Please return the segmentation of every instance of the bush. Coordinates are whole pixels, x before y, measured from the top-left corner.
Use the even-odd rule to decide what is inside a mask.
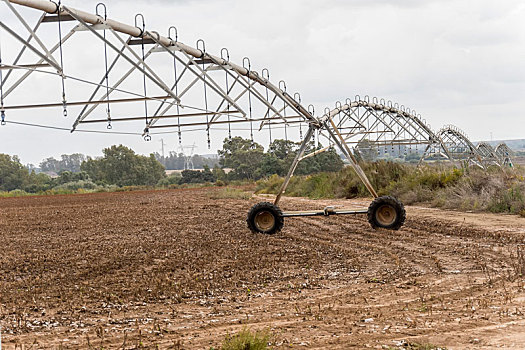
[[[204,166],[204,171],[194,170],[186,170],[182,171],[181,176],[180,184],[193,183],[200,183],[215,182],[217,179],[207,166]]]
[[[334,173],[318,173],[320,174],[311,175],[304,178],[300,177],[292,178],[291,184],[293,183],[291,190],[287,190],[287,194],[293,196],[304,196],[315,199],[324,198],[334,198],[336,195],[336,181],[337,179]]]
[[[523,178],[523,171],[520,167],[513,169],[503,169],[495,167],[486,170],[475,168],[464,170],[448,165],[425,165],[419,168],[412,165],[386,161],[380,161],[371,163],[363,163],[362,167],[379,195],[394,195],[406,204],[423,203],[439,207],[455,209],[512,213],[525,215],[525,182]],[[342,197],[346,198],[363,197],[370,197],[369,192],[351,167],[347,167],[337,173],[324,173],[308,176],[297,176],[292,178],[286,192],[288,195],[315,198],[323,198]],[[272,176],[266,179],[257,181],[256,193],[277,193],[283,183],[283,179],[277,176]]]
[[[284,181],[284,179],[277,175],[273,175],[268,178],[262,179],[257,181],[256,184],[256,193],[271,193],[275,194],[278,192]]]
[[[160,180],[157,184],[158,187],[170,188],[172,185],[176,185],[180,184],[182,179],[182,175],[176,172]]]
[[[243,329],[238,333],[232,336],[227,336],[222,345],[220,350],[262,350],[269,349],[268,343],[270,339],[270,335],[268,331],[258,331],[254,333],[247,329]]]
[[[422,203],[426,203],[434,201],[439,194],[445,189],[455,187],[460,181],[464,174],[463,170],[451,167],[427,165],[417,168],[412,165],[401,165],[405,167],[402,173],[394,178],[384,187],[379,187],[379,195],[390,194],[401,199],[405,204]],[[446,199],[446,196],[441,198]]]
[[[9,197],[18,197],[30,195],[32,194],[26,192],[26,191],[18,189],[10,191],[0,191],[0,197],[6,198]]]
[[[293,196],[303,196],[313,198],[329,198],[340,197],[349,198],[370,196],[368,191],[359,178],[352,167],[346,167],[338,172],[325,172],[307,176],[294,176],[291,180],[286,193]],[[391,184],[399,182],[403,178],[409,173],[414,171],[414,167],[409,165],[398,163],[383,161],[371,163],[363,163],[362,166],[374,188],[379,189],[387,188]],[[283,183],[283,179],[275,175],[266,179],[258,181],[256,191],[260,193],[277,193]]]
[[[115,190],[115,192],[124,192],[139,191],[150,190],[154,188],[155,187],[142,185],[140,186],[127,186],[117,187]]]
[[[78,181],[68,182],[60,185],[53,188],[53,190],[58,191],[64,190],[71,191],[77,191],[80,189],[88,190],[92,190],[99,189],[99,187],[101,187],[89,180],[80,180]]]
[[[60,184],[58,185],[69,183],[81,181],[89,181],[89,175],[85,172],[80,172],[74,173],[70,171],[64,171],[60,172],[59,177],[55,179],[56,183]]]
[[[519,184],[514,184],[510,189],[504,190],[499,191],[490,201],[488,207],[489,211],[499,213],[497,212],[502,212],[519,213],[525,209],[524,186],[520,186]]]

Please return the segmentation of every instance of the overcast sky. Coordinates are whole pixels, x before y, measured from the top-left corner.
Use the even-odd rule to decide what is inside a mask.
[[[312,1],[287,0],[245,1],[223,0],[143,1],[129,0],[125,1],[106,1],[109,18],[132,24],[135,13],[144,13],[148,29],[167,34],[167,28],[173,24],[178,28],[179,40],[192,46],[200,38],[205,39],[207,51],[218,55],[222,47],[228,47],[233,62],[241,63],[244,56],[250,57],[254,69],[269,68],[274,83],[284,78],[290,91],[300,91],[304,105],[314,104],[318,111],[348,97],[368,95],[388,99],[416,110],[435,130],[446,124],[455,124],[475,140],[504,139],[525,138],[525,3],[521,1],[458,0],[454,1],[412,0],[334,0]],[[38,164],[43,158],[78,152],[97,156],[108,145],[124,143],[141,153],[160,151],[159,137],[148,143],[138,136],[87,135],[9,125],[0,128],[0,153],[18,154],[24,163]],[[93,13],[97,0],[63,0],[64,4]],[[166,151],[177,148],[177,135],[165,135]],[[195,137],[198,153],[214,153],[206,148],[205,137]],[[2,7],[0,18],[4,22],[7,11]],[[214,142],[215,149],[221,143]]]

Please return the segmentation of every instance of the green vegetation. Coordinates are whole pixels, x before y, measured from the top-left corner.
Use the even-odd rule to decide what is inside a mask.
[[[343,198],[366,197],[370,195],[351,167],[346,167],[338,172],[324,173],[326,172],[305,176],[294,176],[291,180],[286,193],[292,196],[303,196],[316,199],[321,198]],[[380,190],[394,183],[403,181],[414,167],[405,164],[382,161],[377,162],[363,163],[361,165],[373,186]],[[277,193],[284,179],[277,176],[272,177],[257,182],[257,191],[263,193]]]
[[[252,194],[252,192],[247,192],[237,188],[228,187],[224,187],[210,193],[210,199],[240,199],[247,200],[251,198]]]
[[[233,169],[229,175],[229,179],[255,179],[257,176],[256,171],[261,164],[264,156],[264,151],[262,146],[248,139],[244,139],[240,137],[235,137],[230,140],[225,138],[223,145],[223,149],[218,151],[220,158],[220,166]]]
[[[121,145],[103,149],[104,157],[97,159],[87,158],[87,161],[82,155],[74,154],[69,156],[63,155],[61,161],[53,161],[53,158],[48,158],[41,163],[41,168],[57,170],[65,167],[79,170],[75,172],[64,170],[60,171],[57,177],[53,178],[44,173],[38,173],[23,166],[17,156],[0,155],[0,197],[11,197],[35,194],[45,195],[112,191],[124,186],[155,186],[161,180],[165,178],[164,167],[151,155],[147,157],[136,154],[128,148]],[[82,160],[82,164],[77,164]]]
[[[270,176],[274,174],[282,176],[286,174],[299,149],[300,143],[283,140],[276,140],[270,144],[268,151],[264,152],[263,147],[252,140],[239,137],[235,137],[231,139],[225,138],[222,149],[218,151],[220,168],[217,164],[211,171],[205,164],[203,170],[183,170],[180,175],[173,175],[160,181],[157,185],[168,188],[183,184],[202,183],[215,183],[220,186],[232,183],[236,181],[252,181]],[[329,172],[338,171],[343,168],[343,162],[333,148],[304,160],[297,167],[296,174],[303,175],[318,173],[322,171]],[[313,142],[308,146],[306,154],[323,147],[315,147]],[[227,174],[224,169],[231,169]]]
[[[525,189],[524,172],[521,168],[509,169],[502,169],[495,167],[486,170],[471,168],[466,170],[443,165],[426,165],[419,168],[409,164],[383,161],[368,163],[362,163],[361,166],[380,195],[390,194],[396,196],[406,204],[422,203],[438,207],[467,210],[514,213],[525,216]],[[299,176],[292,178],[286,193],[291,196],[302,196],[312,198],[344,198],[369,197],[370,195],[351,167],[347,167],[336,173],[321,173],[308,176]],[[283,181],[280,176],[272,176],[268,178],[258,181],[256,191],[260,193],[277,193]]]
[[[120,187],[125,186],[134,186],[141,185],[152,186],[157,184],[165,175],[165,168],[155,158],[153,154],[148,157],[136,154],[133,150],[122,145],[117,146],[112,146],[103,150],[103,157],[98,159],[89,158],[82,163],[80,169],[88,174],[91,179],[98,184],[108,185],[113,184]]]
[[[201,183],[214,182],[217,180],[216,176],[212,173],[206,164],[203,171],[193,170],[182,170],[181,177],[179,181],[180,184],[191,183]]]
[[[220,157],[219,164],[224,168],[230,168],[233,170],[225,176],[227,180],[234,180],[245,179],[256,180],[276,174],[280,176],[284,176],[288,170],[299,149],[300,143],[284,140],[276,140],[271,143],[266,154],[262,146],[248,139],[244,139],[240,137],[235,137],[231,139],[225,139],[223,145],[223,149],[218,151]],[[321,171],[329,172],[334,171],[338,171],[343,168],[343,163],[341,159],[334,149],[330,148],[329,150],[312,157],[306,159],[300,162],[296,170],[296,174],[301,175],[305,175],[317,173]],[[316,150],[322,148],[322,144],[316,147],[313,141],[308,145],[305,155]]]
[[[160,154],[155,152],[154,155],[157,160],[168,170],[184,170],[186,163],[186,157],[183,153],[179,153],[171,151],[167,155],[163,156]],[[204,168],[205,165],[211,168],[218,164],[218,158],[209,158],[196,154],[191,156],[191,160],[195,168],[200,169]]]
[[[157,184],[158,187],[167,188],[174,187],[181,183],[182,175],[179,173],[173,173],[168,176],[161,179]]]
[[[29,181],[29,174],[27,170],[23,166],[20,161],[16,156],[12,157],[4,154],[0,154],[0,189],[4,191],[11,191],[16,189],[20,189],[27,185]]]
[[[75,154],[67,155],[66,154],[62,155],[60,160],[50,157],[45,159],[40,163],[40,167],[42,171],[47,172],[52,172],[59,173],[65,171],[75,172],[79,172],[81,164],[86,160],[86,156],[82,154],[76,153]]]
[[[58,177],[54,179],[43,173],[36,173],[33,171],[29,172],[27,168],[22,165],[16,156],[12,157],[4,154],[0,154],[0,196],[4,197],[9,196],[18,196],[30,193],[59,193],[77,191],[78,189],[93,190],[101,189],[99,186],[91,182],[88,175],[84,172],[74,173],[67,171],[62,172]]]
[[[269,349],[270,334],[268,330],[262,331],[253,332],[245,328],[238,333],[232,336],[228,335],[225,339],[220,349],[223,350],[264,350]]]
[[[275,174],[284,175],[297,153],[300,144],[289,141],[275,139],[266,153],[261,145],[247,139],[236,137],[232,139],[225,139],[222,150],[218,151],[220,158],[216,160],[210,160],[209,164],[215,164],[213,170],[202,160],[203,170],[186,170],[166,176],[164,167],[159,161],[159,155],[152,154],[145,156],[136,154],[133,150],[122,145],[105,148],[102,157],[97,158],[87,157],[81,154],[62,155],[60,160],[50,157],[40,162],[40,169],[32,165],[23,166],[17,157],[0,154],[0,196],[20,196],[29,194],[82,193],[105,191],[153,188],[173,188],[194,184],[208,184],[215,183],[220,186],[240,181],[251,181]],[[342,169],[343,163],[333,148],[328,151],[307,159],[300,163],[296,173],[305,175],[325,171],[336,171]],[[169,158],[160,157],[163,162],[173,162],[172,167],[184,161],[184,156],[170,153]],[[316,148],[312,142],[306,152],[312,152]],[[217,161],[223,168],[218,167]]]

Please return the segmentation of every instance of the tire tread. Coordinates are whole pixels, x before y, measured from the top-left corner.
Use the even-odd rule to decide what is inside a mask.
[[[368,220],[373,229],[382,228],[393,230],[399,230],[403,225],[406,219],[406,212],[404,206],[401,201],[396,198],[392,196],[380,196],[382,197],[375,198],[370,205],[367,212]],[[386,227],[379,224],[376,219],[375,213],[379,207],[386,204],[386,205],[390,205],[395,208],[397,215],[396,221],[390,225]]]
[[[252,207],[249,211],[246,219],[247,225],[250,230],[255,233],[274,234],[278,232],[283,228],[284,224],[284,219],[282,211],[279,207],[269,202],[259,202]],[[276,221],[275,225],[269,230],[264,232],[259,230],[256,226],[254,221],[256,214],[263,210],[267,210],[273,213],[275,217]]]

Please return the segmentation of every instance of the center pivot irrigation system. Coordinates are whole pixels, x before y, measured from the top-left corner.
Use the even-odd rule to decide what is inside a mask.
[[[251,231],[271,234],[281,230],[285,217],[349,214],[367,214],[371,226],[392,229],[399,229],[406,219],[403,204],[391,196],[379,197],[354,156],[367,148],[379,152],[415,153],[421,156],[421,160],[441,158],[453,161],[473,161],[484,168],[488,163],[510,164],[510,150],[504,144],[494,150],[487,144],[474,147],[462,133],[450,127],[436,134],[416,113],[389,101],[357,97],[335,105],[335,109],[326,109],[322,115],[316,117],[314,107],[303,105],[299,93],[289,94],[284,80],[272,84],[268,69],[262,69],[260,74],[253,69],[249,58],[243,57],[241,66],[232,62],[227,48],[221,49],[218,57],[207,52],[205,42],[198,39],[194,48],[179,41],[177,28],[171,26],[166,37],[147,29],[145,17],[137,13],[132,26],[110,19],[105,4],[99,3],[92,14],[75,9],[58,2],[43,0],[3,0],[4,7],[0,13],[0,34],[7,33],[0,44],[0,123],[49,128],[78,133],[99,133],[140,135],[147,141],[157,134],[177,133],[181,146],[183,135],[195,132],[205,132],[209,148],[213,132],[231,135],[248,134],[253,141],[255,132],[267,132],[270,140],[279,137],[301,139],[301,145],[274,203],[260,202],[249,210],[247,221]],[[374,199],[369,208],[352,210],[329,207],[316,211],[296,211],[282,212],[278,205],[299,162],[326,150],[335,147],[344,155]],[[73,115],[72,126],[42,124],[39,118],[46,115],[55,116],[57,112],[65,117]],[[327,139],[330,146],[304,154],[317,137]],[[29,102],[35,90],[38,101]],[[89,129],[98,124],[103,128]],[[424,148],[423,152],[418,151],[417,146]]]

